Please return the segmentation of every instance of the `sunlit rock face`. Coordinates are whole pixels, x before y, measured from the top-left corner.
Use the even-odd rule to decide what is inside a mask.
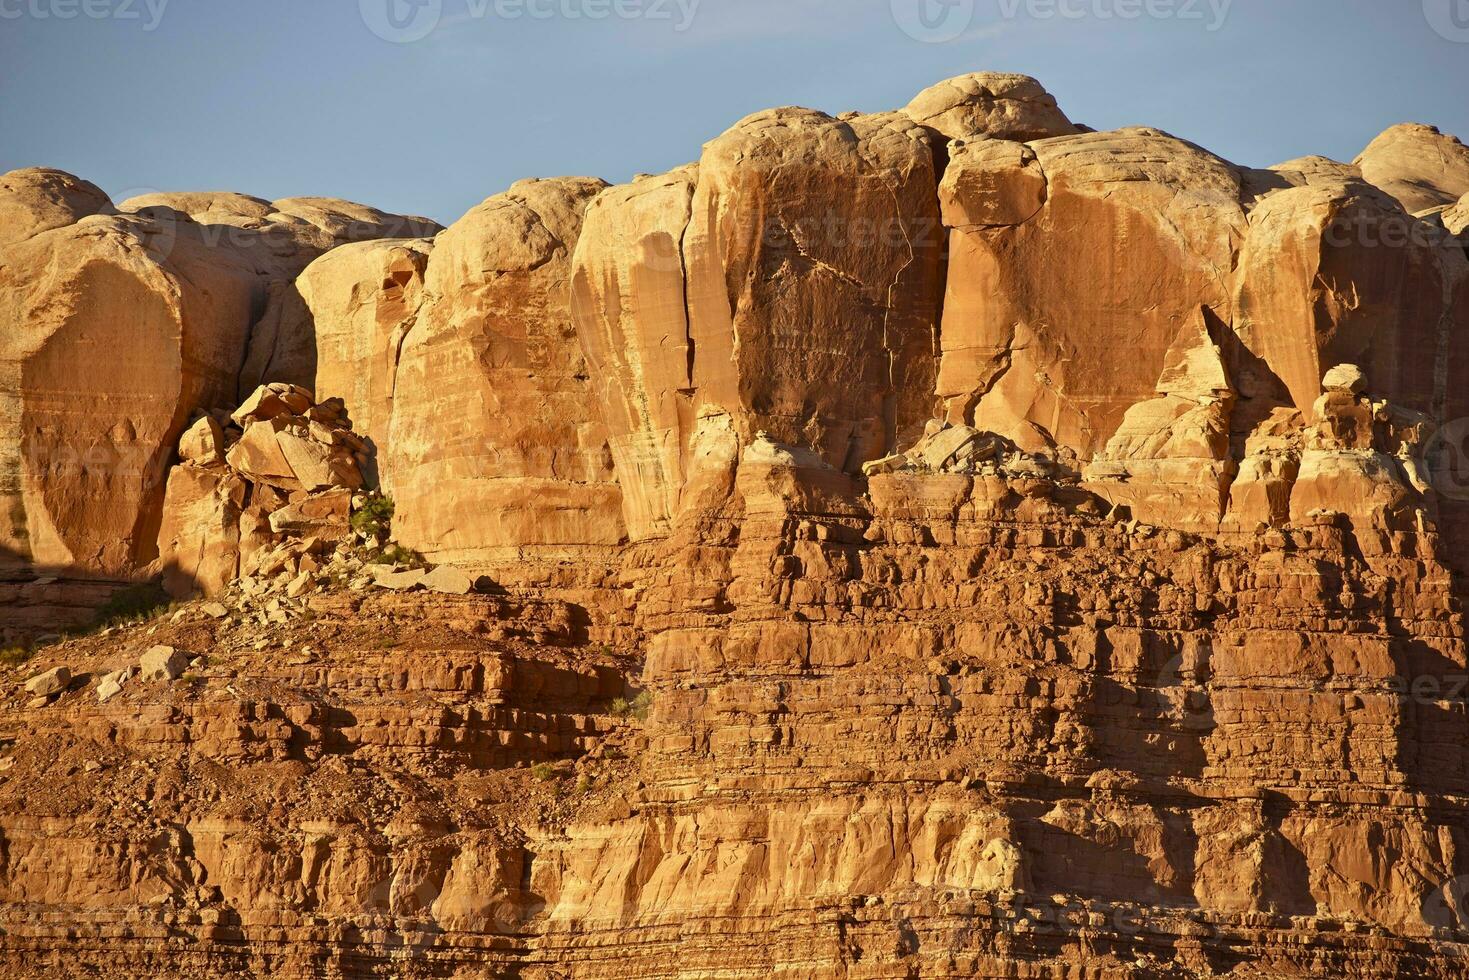
[[[396,534],[404,544],[442,561],[517,559],[523,554],[570,560],[583,550],[613,547],[625,540],[620,489],[614,477],[608,439],[570,311],[570,266],[588,204],[606,185],[586,177],[522,182],[481,204],[436,239],[425,273],[423,303],[402,341],[394,380],[388,451],[381,461],[383,483],[397,502]]]
[[[808,448],[837,471],[857,472],[862,463],[884,455],[933,417],[942,251],[934,135],[901,114],[833,117],[803,109],[779,109],[751,116],[706,146],[699,165],[608,190],[593,203],[573,267],[573,311],[609,424],[633,538],[667,534],[682,513],[691,516],[716,506],[697,487],[730,487],[740,454],[763,431],[780,443]]]
[[[280,304],[295,299],[294,278],[310,260],[345,241],[437,226],[345,202],[302,198],[273,204],[237,194],[158,194],[114,204],[96,187],[60,171],[29,169],[0,176],[0,368],[5,430],[0,435],[0,493],[6,500],[0,547],[13,557],[45,566],[119,578],[137,573],[157,558],[156,543],[169,467],[179,436],[197,410],[237,406],[244,375],[313,378],[316,339],[303,310],[288,316]]]
[[[898,112],[832,115],[791,107],[753,114],[707,143],[694,163],[613,186],[589,177],[521,181],[450,225],[399,236],[353,205],[187,194],[114,208],[95,186],[52,170],[0,177],[0,492],[5,502],[0,639],[32,638],[110,592],[96,576],[160,577],[180,606],[110,631],[4,654],[0,735],[0,973],[120,976],[426,977],[981,977],[1459,976],[1468,939],[1469,771],[1464,610],[1469,544],[1469,281],[1459,143],[1427,127],[1394,127],[1352,164],[1308,156],[1257,171],[1152,128],[1094,132],[1072,122],[1035,79],[985,72],[937,84]]]

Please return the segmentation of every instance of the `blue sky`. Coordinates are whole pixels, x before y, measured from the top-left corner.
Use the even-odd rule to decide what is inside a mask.
[[[59,166],[96,182],[115,197],[143,190],[235,190],[267,197],[331,195],[448,221],[520,177],[591,173],[616,182],[695,159],[702,144],[751,111],[775,105],[806,105],[830,111],[893,109],[936,80],[975,70],[1018,71],[1039,77],[1074,119],[1100,129],[1141,123],[1168,130],[1243,164],[1262,165],[1313,152],[1349,160],[1379,130],[1400,121],[1425,121],[1469,138],[1469,0],[0,0],[0,171],[31,165]],[[435,25],[423,38],[398,44],[373,32],[403,37]],[[391,2],[405,28],[395,33],[386,16]]]

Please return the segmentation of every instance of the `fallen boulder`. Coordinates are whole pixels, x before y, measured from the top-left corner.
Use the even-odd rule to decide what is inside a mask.
[[[72,679],[72,675],[68,667],[59,666],[32,678],[25,683],[25,690],[36,697],[47,697],[57,694],[66,689]]]
[[[188,667],[189,657],[184,653],[170,646],[160,645],[151,648],[142,655],[139,666],[141,679],[146,682],[162,681],[171,682],[181,676]]]

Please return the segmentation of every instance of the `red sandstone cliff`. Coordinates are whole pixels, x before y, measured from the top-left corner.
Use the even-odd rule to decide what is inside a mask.
[[[0,177],[0,493],[6,501],[6,628],[32,638],[132,575],[210,593],[159,618],[44,645],[6,677],[0,742],[0,973],[17,976],[878,977],[1459,976],[1469,950],[1469,662],[1462,615],[1469,536],[1469,199],[1469,151],[1430,127],[1394,127],[1349,165],[1313,157],[1250,171],[1154,129],[1086,132],[1024,76],[976,75],[936,85],[898,113],[835,116],[785,107],[742,119],[686,167],[617,187],[584,177],[520,182],[443,231],[346,203],[179,194],[114,207],[94,186],[51,170]],[[392,537],[346,521],[379,483],[395,500]]]

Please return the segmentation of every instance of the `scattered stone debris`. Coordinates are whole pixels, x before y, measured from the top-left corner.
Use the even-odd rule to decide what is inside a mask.
[[[104,675],[98,682],[96,690],[98,701],[104,704],[121,692],[125,684],[135,676],[136,670],[132,666]]]
[[[476,580],[463,570],[450,566],[439,566],[423,577],[421,583],[424,588],[430,591],[454,595],[468,595],[476,590]]]
[[[364,470],[371,461],[371,446],[353,432],[344,402],[336,398],[317,404],[307,389],[287,384],[261,385],[232,415],[219,412],[196,419],[179,443],[180,464],[171,474],[160,546],[167,590],[180,599],[201,590],[212,599],[194,612],[180,611],[175,621],[198,614],[223,621],[239,613],[261,624],[282,624],[301,611],[274,600],[300,600],[333,586],[360,592],[376,587],[400,592],[420,588],[453,596],[475,592],[477,578],[456,568],[431,569],[419,556],[392,543],[393,501],[365,488]]]
[[[343,401],[335,398],[317,405],[308,390],[284,383],[260,386],[231,416],[220,412],[201,415],[184,434],[179,445],[180,464],[170,472],[158,545],[166,590],[180,599],[200,591],[216,595],[239,576],[254,574],[256,565],[286,542],[308,537],[325,546],[350,537],[353,496],[365,488],[363,469],[371,460],[372,446],[354,432]]]
[[[863,474],[868,477],[899,472],[953,473],[971,475],[992,475],[1009,478],[1053,478],[1061,472],[1053,461],[1021,451],[1013,443],[1001,436],[972,427],[933,420],[927,424],[924,436],[908,450],[863,464]]]
[[[423,586],[429,573],[423,569],[402,570],[392,566],[374,566],[369,569],[374,583],[379,587],[394,591],[408,591]]]

